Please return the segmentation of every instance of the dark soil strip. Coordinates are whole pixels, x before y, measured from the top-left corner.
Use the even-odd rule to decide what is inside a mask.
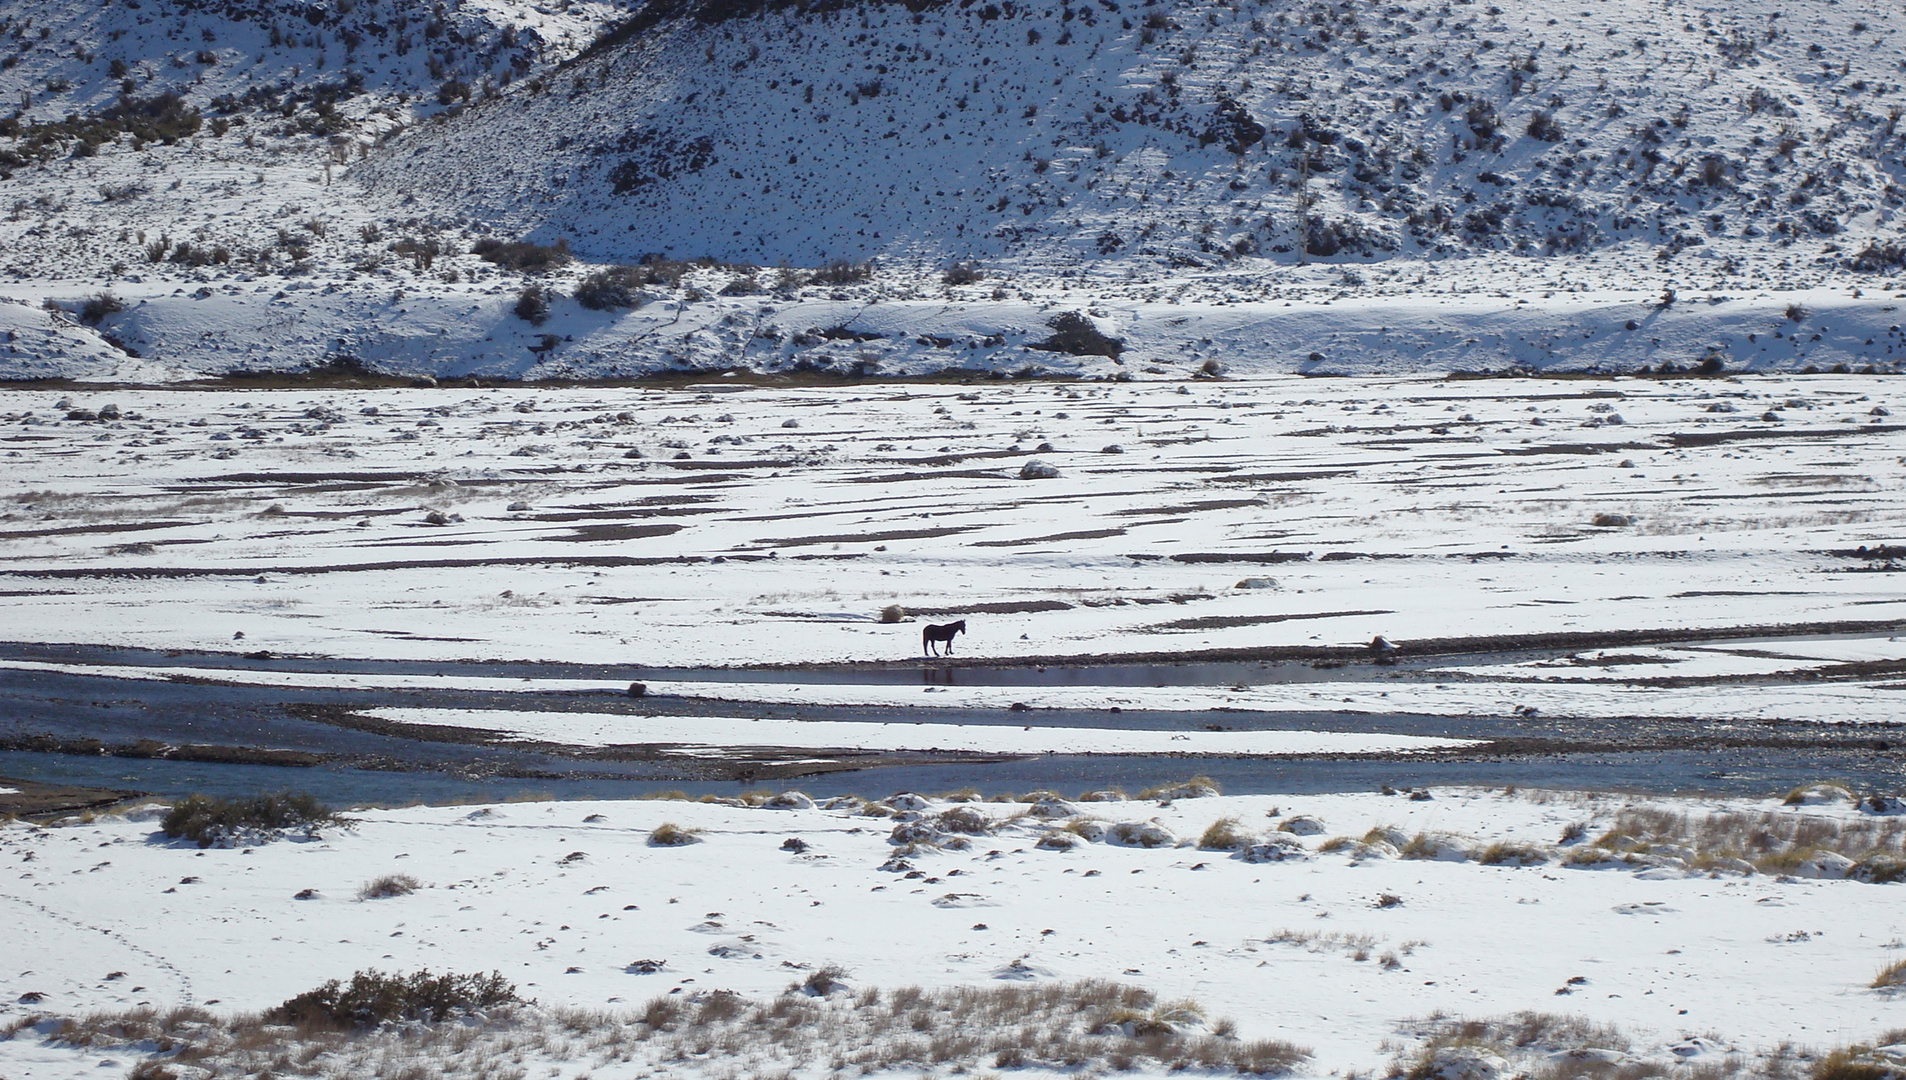
[[[1031,538],[972,542],[969,546],[976,547],[998,548],[1023,546],[1041,543],[1075,540],[1088,540],[1125,535],[1125,528],[1108,528],[1056,534]]]
[[[1265,553],[1183,553],[1170,555],[1172,561],[1193,564],[1216,564],[1231,563],[1274,564],[1306,561],[1310,557],[1307,553],[1275,552]]]
[[[81,526],[0,532],[0,541],[50,536],[142,531],[194,525],[200,522],[185,520],[163,520],[161,521]]]
[[[897,473],[867,476],[854,476],[841,478],[847,483],[873,483],[880,484],[953,478],[974,478],[1005,479],[1008,474],[996,469],[976,469],[950,470],[930,473]]]
[[[109,744],[93,738],[63,738],[47,734],[0,737],[0,751],[24,751],[69,754],[92,757],[105,756],[134,759],[160,759],[222,764],[240,764],[312,767],[330,760],[331,755],[295,750],[199,744],[171,745],[148,739],[127,743]]]
[[[1073,605],[1060,601],[1044,600],[1040,601],[1006,602],[991,602],[952,607],[906,608],[908,614],[935,617],[960,614],[1003,614],[1032,613],[1071,610]]]
[[[282,565],[238,567],[76,567],[35,570],[13,570],[0,572],[23,577],[62,579],[188,578],[202,576],[256,576],[261,574],[316,575],[339,573],[504,567],[509,566],[588,566],[611,567],[701,564],[712,560],[701,556],[636,557],[631,556],[553,556],[476,559],[416,560],[314,566]],[[732,555],[728,559],[747,560],[750,556]]]
[[[1395,614],[1388,610],[1350,610],[1343,611],[1253,616],[1212,616],[1184,619],[1157,624],[1153,629],[1166,630],[1200,630],[1318,619]]]
[[[675,524],[597,524],[574,527],[569,536],[550,535],[543,539],[565,542],[587,542],[610,541],[667,536],[683,530],[684,526]]]
[[[1557,454],[1570,455],[1591,455],[1638,450],[1660,450],[1660,446],[1650,443],[1629,442],[1625,443],[1591,444],[1556,444],[1497,448],[1500,454],[1515,456],[1523,456]]]
[[[805,546],[832,543],[874,543],[896,540],[934,538],[973,531],[982,526],[944,526],[924,529],[901,530],[864,534],[837,534],[801,537],[765,539],[754,541],[759,547],[784,547]]]
[[[1248,499],[1228,499],[1206,500],[1182,505],[1153,508],[1138,508],[1113,511],[1110,516],[1148,516],[1175,514],[1182,514],[1250,507],[1263,506],[1263,500],[1254,498]]]
[[[0,815],[11,814],[33,819],[107,807],[137,796],[140,792],[54,785],[0,776],[0,788],[16,789],[11,793],[0,794]]]
[[[1853,436],[1884,434],[1906,430],[1906,425],[1895,424],[1833,429],[1754,429],[1717,432],[1673,433],[1666,436],[1672,446],[1679,447],[1709,446],[1741,441],[1769,441],[1787,439],[1831,439]]]

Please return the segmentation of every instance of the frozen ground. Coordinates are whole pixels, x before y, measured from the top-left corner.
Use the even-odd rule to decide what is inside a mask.
[[[1209,1021],[1230,1016],[1241,1039],[1282,1038],[1313,1050],[1300,1075],[1377,1071],[1418,1049],[1430,1015],[1487,1019],[1526,1010],[1583,1017],[1625,1032],[1635,1062],[1753,1069],[1784,1040],[1815,1051],[1906,1024],[1899,1000],[1867,984],[1899,956],[1906,931],[1893,886],[1843,879],[1850,861],[1798,850],[1759,873],[1676,815],[1765,814],[1782,830],[1811,821],[1819,851],[1848,846],[1875,868],[1898,854],[1897,820],[1832,800],[1810,804],[1650,802],[1583,794],[1446,789],[1422,794],[977,803],[950,817],[957,803],[899,797],[867,810],[853,800],[783,809],[683,802],[530,803],[363,811],[359,825],[315,838],[200,851],[157,834],[156,811],[40,826],[0,825],[0,903],[12,928],[0,978],[0,1023],[143,1006],[203,1005],[215,1013],[256,1011],[355,970],[499,971],[541,1005],[636,1011],[653,996],[730,990],[765,1000],[832,963],[855,989],[1112,979],[1201,1004]],[[0,1039],[0,1073],[21,1080],[98,1075],[154,1053],[152,1045],[77,1049],[46,1038],[47,1024]],[[725,1075],[734,1058],[626,1062],[545,1048],[516,1063],[534,1076]],[[1646,819],[1686,833],[1680,845],[1597,838]],[[1220,819],[1234,819],[1245,854],[1190,846]],[[410,895],[362,900],[359,887],[390,873],[416,879]],[[658,847],[649,833],[666,822],[699,832],[695,844]]]

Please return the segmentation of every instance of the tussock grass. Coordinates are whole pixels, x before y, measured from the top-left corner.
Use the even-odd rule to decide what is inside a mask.
[[[1546,864],[1549,860],[1549,850],[1537,845],[1510,841],[1499,841],[1487,845],[1477,856],[1477,862],[1487,865],[1512,865],[1525,866]]]
[[[1876,883],[1906,879],[1906,819],[1897,816],[1848,819],[1805,813],[1732,812],[1693,814],[1651,807],[1632,807],[1620,811],[1594,845],[1606,851],[1645,855],[1670,847],[1669,853],[1699,866],[1721,859],[1740,859],[1764,873],[1787,873],[1825,852],[1842,855],[1856,864],[1847,876]]]
[[[1906,959],[1901,959],[1893,962],[1881,969],[1870,983],[1870,987],[1876,989],[1893,989],[1906,985]]]
[[[427,1076],[456,1080],[494,1077],[500,1060],[519,1076],[557,1062],[630,1074],[672,1075],[689,1059],[773,1064],[763,1075],[923,1072],[958,1075],[1008,1068],[1035,1068],[1083,1075],[1128,1070],[1214,1072],[1270,1076],[1288,1074],[1309,1052],[1284,1041],[1238,1039],[1226,1020],[1209,1026],[1194,1001],[1160,1001],[1144,989],[1103,980],[924,989],[918,987],[815,994],[804,984],[770,1000],[720,991],[662,996],[630,1011],[546,1009],[518,1002],[497,976],[429,976],[449,980],[477,1004],[438,1011],[431,993],[424,1004],[377,1027],[346,1011],[347,1024],[334,1023],[327,1004],[311,1022],[293,1022],[289,1013],[217,1019],[201,1012],[175,1016],[144,1010],[94,1017],[72,1029],[88,1046],[153,1055],[149,1064],[201,1068],[211,1075],[340,1076]],[[348,996],[350,986],[331,983],[312,993],[327,1003]],[[377,989],[422,977],[377,976]]]
[[[1906,1068],[1876,1054],[1875,1048],[1906,1043],[1906,1029],[1896,1029],[1882,1034],[1870,1044],[1861,1044],[1837,1048],[1819,1057],[1809,1071],[1809,1080],[1899,1080],[1906,1075]]]
[[[1214,822],[1204,830],[1197,845],[1200,849],[1211,850],[1234,851],[1250,845],[1253,839],[1247,830],[1243,829],[1237,817],[1225,817]]]

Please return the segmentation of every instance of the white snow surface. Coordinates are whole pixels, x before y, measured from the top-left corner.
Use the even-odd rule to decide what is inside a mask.
[[[1383,1068],[1389,1040],[1432,1011],[1477,1018],[1533,1008],[1620,1026],[1646,1055],[1701,1035],[1717,1053],[1765,1054],[1781,1039],[1816,1048],[1871,1037],[1906,1020],[1900,999],[1866,988],[1906,935],[1895,885],[1686,872],[1666,857],[1644,872],[1392,858],[1379,847],[1319,852],[1327,836],[1282,834],[1298,858],[1259,864],[1185,846],[1123,847],[1098,841],[1055,852],[1033,844],[1067,820],[1017,816],[1026,804],[969,804],[1000,825],[962,850],[921,848],[906,857],[924,877],[885,870],[892,821],[844,809],[772,809],[661,801],[403,808],[360,812],[357,827],[316,838],[201,851],[159,836],[150,811],[44,828],[0,824],[0,851],[15,868],[0,885],[10,930],[0,973],[0,1019],[187,1003],[233,1012],[261,1009],[352,970],[499,971],[541,1004],[628,1009],[674,988],[773,996],[820,964],[842,964],[854,986],[989,985],[1002,978],[1110,978],[1200,1002],[1211,1016],[1234,1017],[1242,1038],[1284,1037],[1314,1050],[1300,1075]],[[1298,814],[1318,817],[1332,835],[1431,833],[1470,851],[1495,841],[1552,845],[1566,824],[1583,822],[1592,837],[1629,799],[1604,796],[1441,789],[1422,801],[1368,794],[1069,804],[1102,822],[1154,822],[1187,843],[1222,817],[1257,835]],[[67,1050],[29,1028],[0,1043],[0,1074],[34,1079],[96,1075],[101,1052]],[[1727,809],[1854,818],[1846,803],[1783,809],[1765,801],[1710,804],[1663,801],[1644,805],[1698,814]],[[388,873],[410,874],[423,886],[408,896],[360,901],[358,887]],[[700,831],[699,843],[651,847],[647,833],[666,821]],[[588,1062],[555,1060],[550,1075],[575,1076]],[[663,961],[655,974],[635,974],[636,960]],[[807,840],[806,852],[781,850],[785,836]],[[666,1075],[702,1076],[686,1061]]]

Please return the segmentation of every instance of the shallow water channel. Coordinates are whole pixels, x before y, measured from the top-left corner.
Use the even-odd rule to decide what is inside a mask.
[[[293,787],[342,804],[498,799],[539,793],[561,798],[626,797],[663,789],[716,794],[763,787],[875,796],[905,789],[936,791],[973,787],[989,794],[1048,788],[1071,794],[1114,784],[1131,790],[1203,773],[1234,793],[1298,793],[1462,783],[1761,795],[1827,777],[1890,791],[1906,786],[1906,725],[1878,725],[1855,730],[1814,725],[1510,716],[1445,717],[1416,714],[1034,710],[817,706],[654,696],[637,699],[609,691],[494,692],[431,688],[278,687],[110,678],[91,674],[0,670],[0,737],[16,748],[0,751],[0,776],[173,795],[196,790],[229,794]],[[1182,755],[1045,755],[995,760],[983,755],[887,754],[859,758],[854,769],[805,775],[801,766],[749,772],[684,756],[612,759],[555,748],[428,740],[332,722],[326,716],[387,707],[560,710],[914,723],[1188,730],[1215,722],[1231,730],[1304,730],[1442,736],[1486,741],[1473,750],[1437,755],[1335,755],[1269,759]],[[1228,685],[1286,679],[1362,678],[1369,672],[1306,664],[1241,662],[936,668],[920,664],[824,670],[690,671],[524,663],[434,663],[245,657],[30,645],[0,645],[0,656],[65,663],[313,672],[726,683],[728,697],[745,698],[746,682],[916,683],[950,672],[965,685]],[[98,740],[114,748],[149,740],[173,746],[264,747],[320,755],[322,763],[301,767],[21,749],[34,736]]]

